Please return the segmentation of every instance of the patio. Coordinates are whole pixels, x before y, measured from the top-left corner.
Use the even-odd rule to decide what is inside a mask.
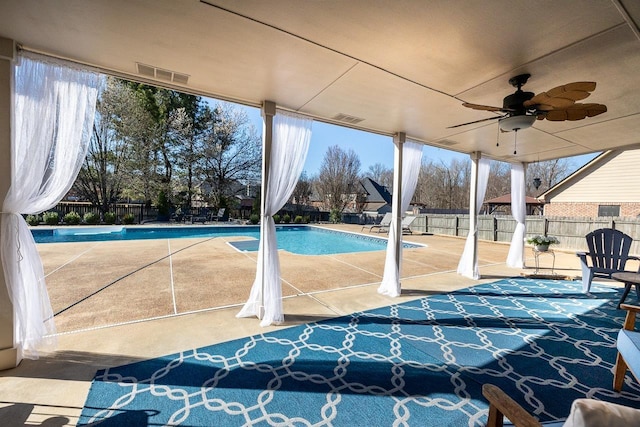
[[[481,280],[475,281],[458,275],[455,271],[465,239],[430,235],[405,236],[406,241],[424,243],[428,247],[403,251],[403,295],[394,299],[376,293],[383,272],[384,251],[334,256],[303,256],[281,253],[285,318],[285,325],[261,328],[256,318],[236,319],[236,314],[247,297],[255,272],[255,255],[236,252],[221,239],[179,239],[138,242],[63,244],[39,245],[54,311],[59,334],[57,352],[42,357],[39,361],[23,360],[20,367],[0,372],[0,423],[18,420],[33,424],[56,421],[60,425],[75,425],[93,377],[98,369],[123,364],[317,320],[381,306],[533,272],[533,253],[527,248],[527,270],[506,268],[505,261],[509,245],[489,242],[479,242]],[[579,263],[573,252],[556,251],[556,273],[565,276],[579,276]],[[334,227],[359,232],[360,226],[340,225]],[[91,297],[66,310],[61,310],[93,293]],[[175,292],[175,305],[173,301],[172,286]]]

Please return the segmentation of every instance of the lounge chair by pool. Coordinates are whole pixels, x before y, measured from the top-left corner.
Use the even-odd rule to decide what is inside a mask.
[[[363,226],[361,231],[363,231],[367,228],[370,233],[373,229],[378,229],[379,233],[388,229],[391,223],[392,218],[392,214],[390,213],[386,213],[379,223],[375,224],[367,224]]]
[[[403,218],[401,226],[402,226],[402,231],[403,235],[405,233],[412,234],[412,231],[410,227],[413,222],[415,221],[416,217],[414,216],[407,216]]]

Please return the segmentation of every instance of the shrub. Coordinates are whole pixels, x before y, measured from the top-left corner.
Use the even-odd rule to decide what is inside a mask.
[[[304,218],[304,223],[308,224],[309,222],[310,224],[310,217],[309,215],[305,215]]]
[[[250,222],[255,225],[256,224],[258,224],[260,218],[259,215],[256,214],[252,214],[250,217]]]
[[[558,244],[561,242],[554,236],[548,236],[536,235],[526,239],[526,242],[530,244],[537,245],[547,245]]]
[[[104,214],[104,222],[109,225],[111,225],[115,224],[116,220],[116,216],[115,213],[111,212],[108,212]]]
[[[337,223],[341,222],[341,214],[340,210],[336,209],[332,209],[330,212],[330,214],[329,219],[331,223]]]
[[[295,217],[294,222],[296,224],[300,224],[304,223],[304,218],[300,215],[299,215]]]
[[[157,215],[157,219],[160,221],[165,221],[169,220],[170,204],[167,195],[164,191],[160,191],[157,199],[156,206],[158,214]]]
[[[291,222],[291,218],[289,214],[286,214],[283,216],[283,220],[282,220],[285,224],[289,224]]]
[[[92,212],[87,212],[86,214],[85,212],[83,219],[86,224],[94,225],[99,223],[100,219],[99,215]]]
[[[63,220],[65,224],[70,225],[77,225],[81,222],[81,218],[79,214],[73,211],[70,212],[64,215]]]
[[[46,224],[49,225],[57,225],[59,222],[59,214],[56,212],[45,212],[43,215],[43,219]]]
[[[26,218],[26,222],[31,226],[35,226],[39,225],[40,221],[40,217],[37,215],[28,215]]]
[[[131,213],[126,213],[122,218],[122,223],[126,225],[134,224],[135,220],[135,216]]]
[[[273,214],[273,219],[276,224],[280,223],[280,221],[281,219],[279,214],[275,214],[274,216]]]

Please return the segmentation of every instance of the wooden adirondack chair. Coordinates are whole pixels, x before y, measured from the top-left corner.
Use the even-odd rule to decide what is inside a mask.
[[[640,410],[634,408],[600,400],[583,398],[577,399],[572,402],[571,409],[566,420],[554,421],[541,423],[524,408],[497,386],[490,384],[484,384],[482,388],[483,395],[490,403],[488,416],[487,427],[501,427],[507,425],[517,427],[545,427],[628,426],[640,426]],[[511,423],[504,422],[506,417]]]
[[[588,248],[588,252],[578,252],[577,255],[580,259],[582,268],[582,274],[583,292],[589,292],[593,277],[610,278],[613,273],[625,271],[627,260],[634,260],[640,261],[638,257],[629,255],[630,246],[633,240],[630,236],[618,230],[605,228],[592,231],[585,236]]]

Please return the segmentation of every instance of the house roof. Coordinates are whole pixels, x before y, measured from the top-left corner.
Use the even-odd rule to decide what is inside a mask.
[[[502,161],[532,162],[621,148],[640,142],[640,4],[635,0],[605,0],[538,2],[515,0],[426,2],[422,0],[373,1],[225,0],[115,0],[69,1],[5,0],[0,7],[0,36],[14,40],[25,49],[86,64],[126,78],[254,106],[268,99],[283,108],[324,121],[390,136],[401,131],[415,141],[464,153],[482,152],[489,157]],[[503,98],[516,90],[507,81],[522,72],[532,74],[524,89],[538,94],[569,82],[596,81],[598,87],[585,102],[607,104],[608,112],[585,120],[560,122],[536,121],[531,128],[518,132],[517,148],[513,132],[502,135],[496,130],[498,113],[462,107],[462,102],[501,107]],[[0,56],[10,56],[10,48],[0,40]],[[450,126],[485,119],[491,120],[454,128]]]
[[[498,205],[511,205],[511,197],[510,193],[496,198],[491,199],[484,202],[485,204]],[[542,205],[545,203],[533,197],[527,196],[525,198],[525,203],[528,205]]]
[[[389,191],[385,187],[380,185],[372,179],[368,178],[364,178],[361,180],[361,184],[365,191],[367,195],[366,200],[367,203],[374,203],[391,204],[392,200],[392,197]]]
[[[367,202],[363,208],[364,213],[365,212],[378,212],[378,211],[386,206],[390,206],[389,205],[388,203],[380,202]]]

